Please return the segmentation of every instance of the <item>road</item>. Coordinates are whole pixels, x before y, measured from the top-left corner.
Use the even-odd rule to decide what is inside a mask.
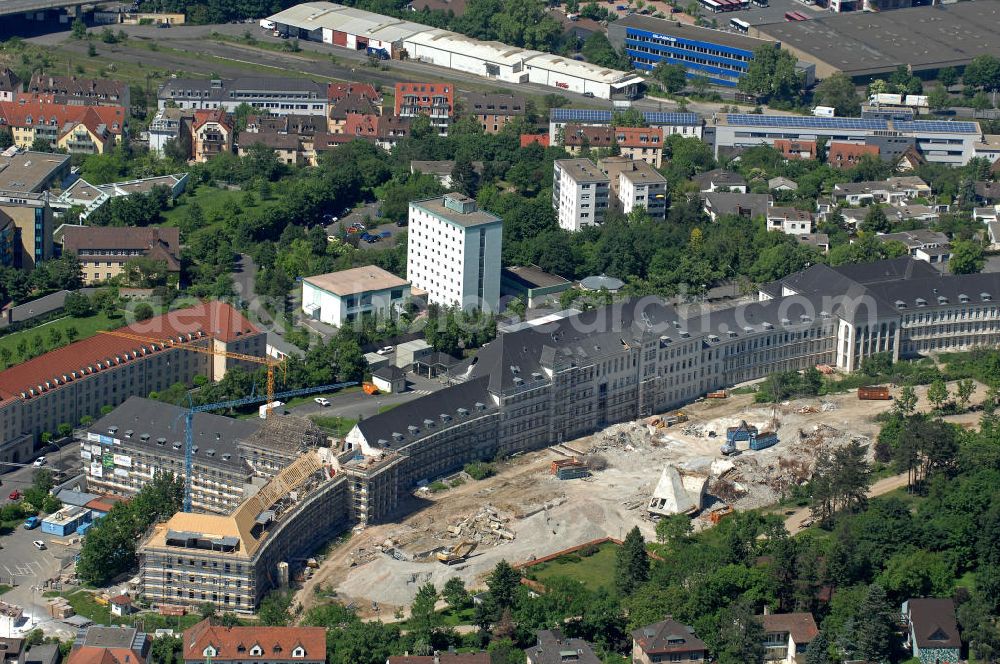
[[[44,468],[54,472],[57,477],[57,481],[71,477],[82,470],[82,464],[78,453],[79,449],[71,439],[57,446],[54,442],[44,450],[47,462]],[[0,505],[10,502],[9,495],[15,489],[22,491],[31,486],[34,474],[38,469],[30,465],[0,474]]]
[[[892,476],[876,481],[869,490],[867,494],[869,498],[880,496],[907,485],[907,473]],[[785,528],[792,536],[805,528],[807,523],[811,523],[811,511],[809,507],[803,507],[797,509],[785,519]]]
[[[298,416],[320,415],[326,417],[339,417],[354,420],[361,418],[369,418],[379,413],[379,410],[389,406],[394,406],[411,401],[443,388],[443,384],[439,381],[407,374],[408,391],[398,394],[380,394],[372,396],[360,391],[349,392],[330,396],[331,406],[322,407],[311,399],[305,403],[288,409],[292,413]]]

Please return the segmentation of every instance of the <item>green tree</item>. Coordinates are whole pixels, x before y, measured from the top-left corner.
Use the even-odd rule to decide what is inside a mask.
[[[928,105],[931,110],[936,111],[941,111],[950,107],[951,103],[951,98],[946,89],[943,85],[937,85],[930,90],[928,94]]]
[[[834,664],[834,660],[830,657],[830,642],[824,630],[820,630],[810,643],[805,655],[805,664]]]
[[[199,613],[203,619],[210,619],[215,617],[216,613],[216,609],[214,604],[210,602],[205,602],[200,605],[199,609]]]
[[[442,591],[442,596],[450,607],[455,610],[459,610],[467,607],[470,601],[470,597],[463,580],[459,577],[451,577],[445,584]]]
[[[764,632],[762,624],[756,616],[751,601],[742,600],[721,611],[719,617],[719,646],[716,651],[718,664],[764,664]]]
[[[627,534],[622,546],[616,553],[615,577],[616,587],[620,596],[628,596],[640,585],[649,579],[650,563],[642,535],[637,526]]]
[[[918,402],[918,398],[913,386],[907,385],[901,389],[900,395],[896,399],[894,403],[894,410],[903,416],[908,416],[912,415],[916,408]]]
[[[87,27],[84,21],[77,17],[71,24],[71,34],[72,38],[79,40],[86,38],[87,34]]]
[[[439,623],[440,617],[434,609],[439,595],[432,583],[426,583],[418,589],[410,608],[410,622],[415,633],[418,637],[429,641],[432,633]]]
[[[956,385],[956,396],[962,409],[968,408],[968,405],[971,398],[975,391],[975,383],[972,379],[966,378],[958,381]]]
[[[862,224],[862,229],[867,232],[874,233],[886,233],[891,229],[891,225],[881,205],[874,204],[870,207]]]
[[[765,101],[772,100],[791,102],[799,96],[802,86],[802,78],[796,70],[796,59],[790,53],[771,44],[766,44],[755,49],[754,56],[749,65],[746,74],[738,80],[738,89],[742,92],[754,95]]]
[[[517,589],[520,584],[521,575],[505,560],[500,560],[488,576],[486,582],[492,600],[498,610],[502,610],[513,606]]]
[[[276,590],[269,593],[261,602],[258,612],[258,617],[261,624],[268,626],[284,626],[288,624],[290,619],[290,615],[289,611],[293,598],[292,593],[285,591],[280,591]]]
[[[892,654],[897,612],[888,601],[884,589],[877,584],[871,584],[859,611],[859,616],[855,624],[855,637],[854,650],[857,658],[874,663],[888,662]]]
[[[985,258],[982,246],[977,241],[956,239],[952,244],[951,255],[949,259],[949,269],[952,274],[971,274],[981,272],[985,265]]]
[[[817,105],[833,107],[838,116],[856,117],[860,115],[861,109],[861,99],[857,93],[855,85],[851,78],[842,73],[837,72],[819,83],[816,87],[814,94],[814,100]]]
[[[642,112],[634,108],[630,108],[624,111],[615,112],[612,117],[612,124],[617,127],[644,127],[648,126],[645,116]]]
[[[134,311],[135,319],[138,321],[143,321],[151,319],[155,314],[152,306],[142,301],[141,303],[137,304]]]
[[[1000,59],[993,55],[985,54],[974,58],[966,65],[963,76],[963,80],[966,85],[985,90],[1000,90]]]
[[[466,157],[463,157],[455,160],[451,175],[452,187],[459,192],[473,198],[475,197],[479,187],[479,176],[476,172],[471,160]]]
[[[661,83],[661,84],[668,93],[675,94],[684,90],[687,85],[687,75],[684,66],[679,64],[672,64],[668,63],[664,60],[657,64],[653,71],[654,78]]]
[[[655,529],[657,541],[675,548],[679,543],[684,541],[688,535],[692,532],[692,527],[690,519],[687,515],[681,514],[676,514],[662,517],[657,524]]]
[[[927,388],[927,398],[933,405],[935,410],[939,410],[943,404],[947,401],[950,395],[947,386],[943,380],[937,379]]]
[[[972,108],[976,111],[976,115],[985,111],[993,108],[993,104],[988,95],[982,91],[976,93],[971,102]]]
[[[490,660],[491,664],[522,664],[525,660],[524,651],[519,647],[509,638],[491,640],[487,650],[490,656]]]
[[[938,71],[937,79],[940,84],[946,88],[956,84],[959,79],[958,71],[953,67],[944,67]]]

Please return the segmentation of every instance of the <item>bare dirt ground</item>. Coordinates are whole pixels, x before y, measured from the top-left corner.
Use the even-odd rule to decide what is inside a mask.
[[[708,527],[711,506],[732,505],[736,510],[763,507],[778,502],[792,486],[810,477],[818,451],[854,440],[873,442],[880,427],[873,417],[891,408],[893,401],[859,401],[854,391],[828,397],[796,400],[775,406],[754,404],[752,395],[735,395],[723,400],[706,400],[683,409],[689,422],[658,430],[643,420],[615,425],[593,435],[505,461],[496,476],[466,483],[435,495],[422,494],[400,521],[368,527],[334,549],[298,594],[298,602],[306,609],[321,602],[333,590],[339,602],[353,603],[361,615],[389,619],[397,607],[407,607],[420,586],[430,581],[440,588],[452,576],[460,576],[471,589],[482,585],[482,577],[500,560],[522,562],[601,537],[621,537],[636,524],[652,540],[655,526],[645,509],[665,465],[673,465],[683,473],[707,476],[707,494],[695,527]],[[720,452],[727,428],[744,420],[762,430],[777,430],[780,443],[768,449],[726,458]],[[607,468],[586,479],[560,481],[548,472],[551,461],[578,454],[596,454],[607,460]],[[437,562],[434,553],[466,539],[478,542],[477,550],[464,562],[450,566]],[[897,487],[898,478],[886,478],[873,487],[874,496]],[[800,529],[805,513],[789,516],[789,529]],[[978,413],[952,418],[967,426],[978,420]],[[925,388],[917,388],[921,408],[927,405]],[[980,385],[972,403],[979,403],[986,391]]]

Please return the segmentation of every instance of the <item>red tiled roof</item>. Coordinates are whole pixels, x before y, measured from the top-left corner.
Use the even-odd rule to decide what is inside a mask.
[[[626,148],[644,147],[649,148],[662,148],[663,140],[662,129],[658,127],[648,128],[593,126],[567,125],[564,130],[564,143],[568,146],[581,146],[587,143],[591,148],[609,147],[616,143],[621,147]]]
[[[238,660],[248,662],[259,660],[290,660],[294,649],[300,646],[305,650],[304,662],[326,661],[326,630],[321,627],[225,627],[212,624],[209,618],[184,631],[183,640],[183,657],[185,661],[204,661],[204,649],[210,645],[216,650],[216,654],[210,658],[214,661]],[[262,649],[262,655],[251,655],[250,651],[256,644]]]
[[[124,595],[120,595],[113,597],[109,600],[111,604],[122,605],[127,605],[131,604],[131,600],[128,596]]]
[[[201,109],[195,111],[194,117],[193,128],[196,130],[208,122],[216,122],[228,129],[232,128],[227,115],[223,109]]]
[[[353,136],[374,136],[378,135],[378,128],[380,119],[377,115],[367,114],[349,113],[346,118],[343,128],[343,134]]]
[[[63,376],[71,376],[72,372],[91,373],[87,368],[101,363],[114,365],[127,361],[124,354],[141,352],[142,343],[110,335],[98,334],[91,337],[49,352],[0,372],[0,399],[5,400],[19,397],[21,393],[50,381],[55,388],[54,380],[63,381]],[[123,332],[158,339],[175,338],[190,334],[197,338],[213,337],[227,343],[248,334],[255,334],[260,331],[241,314],[225,302],[209,301],[119,328]]]
[[[845,161],[852,164],[866,154],[875,156],[879,156],[879,147],[875,145],[867,145],[839,142],[831,142],[828,149],[827,162],[833,166],[842,165]]]
[[[550,144],[548,134],[522,134],[520,137],[520,147],[526,147],[534,143],[537,143],[547,148]]]
[[[105,498],[95,498],[84,505],[86,508],[105,513],[109,512],[115,503]]]
[[[76,123],[85,121],[89,124],[105,124],[111,134],[121,134],[124,126],[127,122],[126,110],[120,106],[89,106],[56,104],[23,99],[15,102],[0,102],[0,119],[9,126],[24,127],[44,125],[62,128],[68,123]],[[27,122],[30,116],[31,123]]]
[[[347,95],[352,94],[360,95],[370,101],[377,101],[381,96],[372,84],[355,82],[350,82],[346,83],[328,83],[328,101],[335,102]]]
[[[72,650],[64,664],[145,664],[145,659],[135,651],[123,648],[108,648],[96,646],[83,646]]]

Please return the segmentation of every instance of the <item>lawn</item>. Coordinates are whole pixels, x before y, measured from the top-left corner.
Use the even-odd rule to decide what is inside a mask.
[[[8,592],[13,589],[13,586],[12,586],[5,584],[0,584],[0,595],[2,595]]]
[[[252,209],[256,210],[277,207],[281,201],[274,199],[261,201],[259,196],[255,191],[254,196],[255,204],[251,207],[247,206],[245,202],[246,194],[240,190],[221,189],[207,184],[201,184],[182,195],[175,206],[163,213],[164,225],[169,226],[178,226],[185,218],[192,203],[197,203],[201,210],[204,218],[208,224],[214,224],[229,216],[229,211],[237,206],[242,210]]]
[[[344,417],[315,415],[310,417],[311,421],[320,427],[333,432],[338,436],[344,436],[357,424],[357,420]]]
[[[76,613],[92,620],[98,624],[107,625],[111,624],[112,620],[109,607],[101,604],[97,602],[94,594],[84,590],[79,590],[64,595],[67,600]]]
[[[38,353],[36,348],[35,337],[40,337],[44,344],[44,350],[50,350],[52,345],[50,339],[51,329],[59,330],[63,342],[59,345],[66,345],[66,330],[71,327],[75,327],[78,333],[77,340],[88,338],[96,334],[100,331],[119,327],[125,323],[124,319],[120,318],[112,320],[103,313],[98,313],[85,318],[74,318],[68,316],[44,323],[35,327],[14,332],[0,337],[0,349],[6,348],[12,353],[12,362],[18,362],[20,358],[17,350],[17,346],[21,339],[27,339],[29,350]]]
[[[582,582],[591,592],[603,587],[609,590],[614,590],[614,576],[616,553],[619,547],[610,541],[595,547],[592,555],[583,555],[587,550],[559,557],[551,561],[527,568],[525,572],[531,578],[544,584],[549,579],[556,577],[565,577]]]

